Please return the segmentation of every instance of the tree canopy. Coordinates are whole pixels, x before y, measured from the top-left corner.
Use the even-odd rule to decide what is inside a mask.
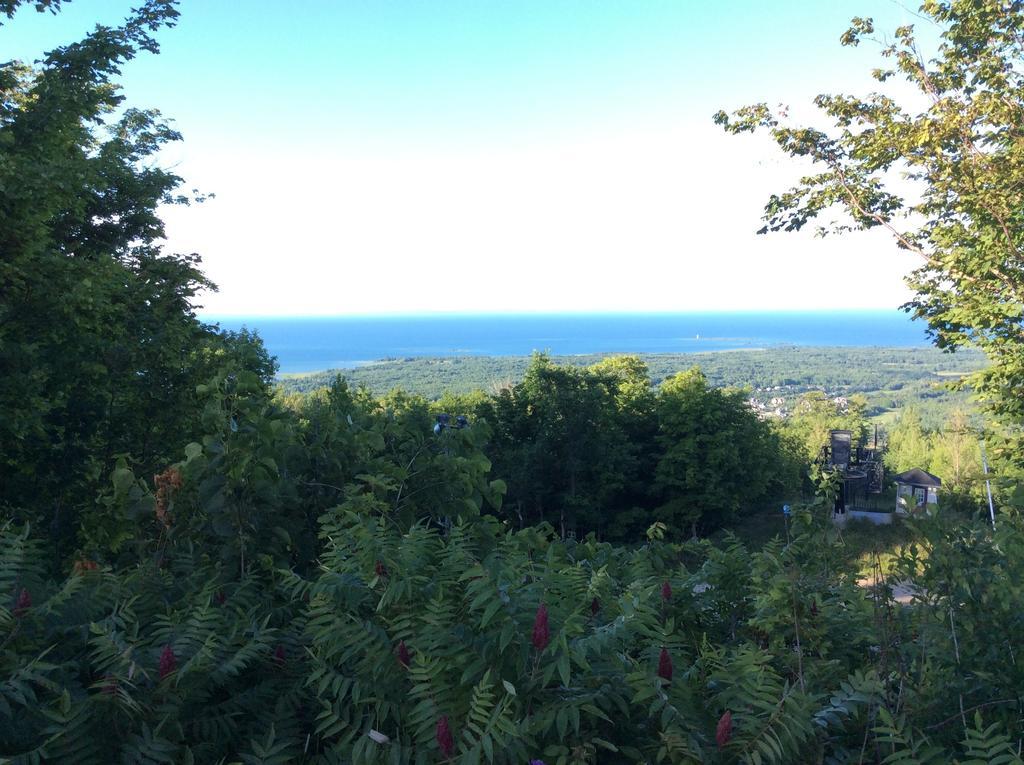
[[[659,518],[675,528],[727,525],[744,508],[758,507],[767,497],[778,496],[779,464],[779,446],[772,429],[746,407],[746,398],[741,391],[725,391],[710,387],[698,367],[668,379],[660,389],[657,402],[659,457],[655,472],[654,486],[662,503],[657,511]]]
[[[79,508],[94,493],[116,454],[129,454],[147,473],[182,446],[198,421],[195,388],[225,363],[254,370],[267,383],[273,374],[273,363],[250,333],[220,334],[198,321],[194,312],[197,293],[214,287],[200,272],[198,255],[167,253],[163,247],[164,226],[158,211],[162,204],[184,204],[197,197],[182,193],[182,179],[156,162],[160,148],[181,137],[156,111],[128,107],[114,80],[123,64],[143,52],[157,52],[156,31],[176,22],[174,2],[149,0],[118,28],[98,27],[82,41],[49,51],[36,67],[13,61],[0,67],[0,296],[0,466],[5,479],[0,502],[27,519],[52,525],[66,542]],[[0,9],[10,16],[17,3]]]
[[[815,220],[820,234],[879,228],[888,232],[899,248],[920,261],[907,280],[917,294],[904,308],[927,322],[931,334],[941,348],[979,347],[988,354],[992,366],[970,377],[970,384],[988,402],[989,410],[1019,436],[1024,413],[1024,295],[1024,68],[1024,4],[1016,0],[925,0],[918,15],[938,30],[938,46],[929,53],[911,24],[896,29],[892,38],[878,38],[872,19],[856,17],[841,42],[852,47],[870,39],[881,44],[882,65],[871,72],[879,88],[865,95],[821,94],[813,101],[830,125],[822,127],[796,125],[763,103],[716,115],[714,119],[732,134],[766,129],[785,154],[811,162],[814,169],[789,190],[772,196],[765,207],[763,231],[796,231]],[[903,80],[905,89],[886,91],[886,82]],[[1019,461],[1020,450],[1008,449],[1005,453]]]

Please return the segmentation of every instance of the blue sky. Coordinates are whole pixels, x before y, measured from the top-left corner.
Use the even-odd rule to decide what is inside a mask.
[[[169,248],[199,252],[221,291],[203,300],[211,314],[328,314],[432,311],[687,310],[897,306],[907,295],[900,276],[916,264],[879,235],[817,241],[805,236],[755,237],[762,203],[801,172],[758,138],[727,138],[710,122],[713,111],[760,100],[790,104],[798,115],[816,92],[870,89],[875,47],[842,48],[837,41],[851,15],[872,15],[885,30],[918,19],[891,0],[784,2],[595,1],[450,2],[297,0],[289,3],[184,0],[178,27],[161,33],[162,53],[129,63],[122,80],[132,105],[159,107],[186,136],[165,157],[190,183],[218,197],[200,207],[168,210]],[[0,57],[33,59],[52,46],[74,40],[97,22],[116,24],[133,3],[108,0],[73,0],[57,17],[24,9],[0,29]]]

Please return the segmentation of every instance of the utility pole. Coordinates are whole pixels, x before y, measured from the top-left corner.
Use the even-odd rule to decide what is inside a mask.
[[[990,511],[990,517],[993,529],[994,531],[996,524],[995,522],[994,507],[990,483],[987,461],[985,451],[985,447],[983,439],[979,439],[983,468],[985,479],[988,503]]]

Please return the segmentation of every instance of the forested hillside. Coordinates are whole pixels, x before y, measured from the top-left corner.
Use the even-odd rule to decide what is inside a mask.
[[[811,347],[786,346],[767,349],[676,354],[635,354],[648,368],[654,386],[676,373],[698,365],[713,386],[747,388],[757,391],[779,388],[790,398],[814,387],[838,395],[879,391],[899,391],[917,382],[931,389],[944,378],[967,374],[984,366],[984,355],[968,350],[953,355],[929,348]],[[279,376],[279,381],[286,392],[308,392],[328,385],[338,373],[356,387],[364,385],[378,396],[396,387],[433,399],[445,392],[466,393],[475,390],[489,391],[522,380],[531,357],[455,356],[439,358],[386,359],[355,368]],[[591,366],[607,356],[602,354],[567,356],[546,354],[559,365]]]
[[[799,396],[818,389],[833,397],[865,394],[872,417],[913,404],[921,411],[928,427],[939,429],[953,408],[971,406],[967,395],[950,390],[949,383],[984,366],[984,355],[969,349],[953,355],[933,348],[780,347],[761,350],[676,354],[638,354],[638,358],[646,365],[655,388],[674,374],[698,365],[712,386],[750,389],[750,395],[771,411],[781,406],[772,400],[782,398],[782,406],[791,409]],[[278,383],[286,393],[307,393],[327,386],[339,373],[354,387],[364,386],[378,396],[397,388],[434,400],[446,393],[492,392],[522,380],[531,361],[526,357],[460,357],[388,359],[352,369],[327,371],[313,374],[280,376]],[[601,355],[550,356],[559,365],[589,367],[603,360]]]
[[[738,133],[766,121],[784,150],[827,163],[829,171],[768,204],[769,228],[796,228],[828,206],[850,204],[856,226],[888,225],[901,204],[871,175],[899,157],[940,165],[918,175],[928,192],[899,237],[928,255],[914,308],[946,347],[979,346],[989,363],[962,381],[980,396],[981,432],[962,414],[931,434],[911,408],[891,429],[890,469],[927,459],[963,468],[934,513],[907,517],[898,549],[869,548],[870,582],[831,514],[841,475],[816,458],[832,427],[868,436],[869,399],[804,391],[786,419],[768,420],[751,409],[748,391],[718,386],[719,378],[690,364],[652,373],[640,358],[625,356],[570,364],[539,356],[497,388],[430,399],[402,389],[378,395],[337,379],[304,396],[274,389],[274,363],[255,335],[222,333],[196,319],[197,294],[210,286],[196,256],[165,252],[161,205],[201,201],[160,165],[160,147],[181,137],[156,112],[129,108],[116,83],[123,64],[153,52],[179,15],[173,0],[149,0],[120,26],[105,26],[35,62],[0,65],[0,761],[16,763],[946,763],[1020,763],[1024,728],[1024,531],[1021,462],[1021,267],[1001,249],[1024,240],[1024,191],[1018,154],[1024,8],[994,0],[922,8],[946,34],[934,72],[919,64],[911,31],[900,30],[891,53],[905,77],[939,99],[925,114],[896,120],[889,102],[823,101],[843,129],[858,119],[879,122],[887,131],[846,131],[831,145],[822,132],[787,133],[756,107],[719,120]],[[786,499],[784,533],[755,549],[727,531],[733,522]],[[758,356],[738,354],[755,389],[802,383]],[[990,520],[974,472],[974,444],[988,444],[998,513]],[[948,370],[927,358],[915,385]],[[981,159],[961,161],[976,138],[986,147]],[[871,26],[859,19],[845,41],[856,42]],[[0,10],[10,20],[21,2],[6,0]],[[61,2],[22,7],[59,11]]]

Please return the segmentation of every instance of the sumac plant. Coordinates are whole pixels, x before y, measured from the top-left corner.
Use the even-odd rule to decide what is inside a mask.
[[[1004,517],[995,532],[934,519],[921,521],[898,567],[920,585],[910,604],[897,604],[885,583],[865,590],[842,559],[841,538],[824,526],[820,505],[795,511],[788,545],[777,540],[754,553],[732,538],[723,545],[653,541],[638,547],[562,539],[547,525],[516,530],[486,514],[401,525],[390,512],[363,512],[345,503],[323,513],[318,523],[322,544],[316,570],[256,567],[244,572],[199,548],[170,544],[161,558],[122,567],[75,568],[64,581],[48,578],[43,544],[29,529],[6,523],[0,535],[0,699],[0,757],[15,762],[158,762],[549,763],[1020,762],[1022,687],[1019,669],[1024,535],[1020,522]],[[387,561],[388,577],[375,572],[379,560]],[[668,580],[674,597],[661,596]]]

